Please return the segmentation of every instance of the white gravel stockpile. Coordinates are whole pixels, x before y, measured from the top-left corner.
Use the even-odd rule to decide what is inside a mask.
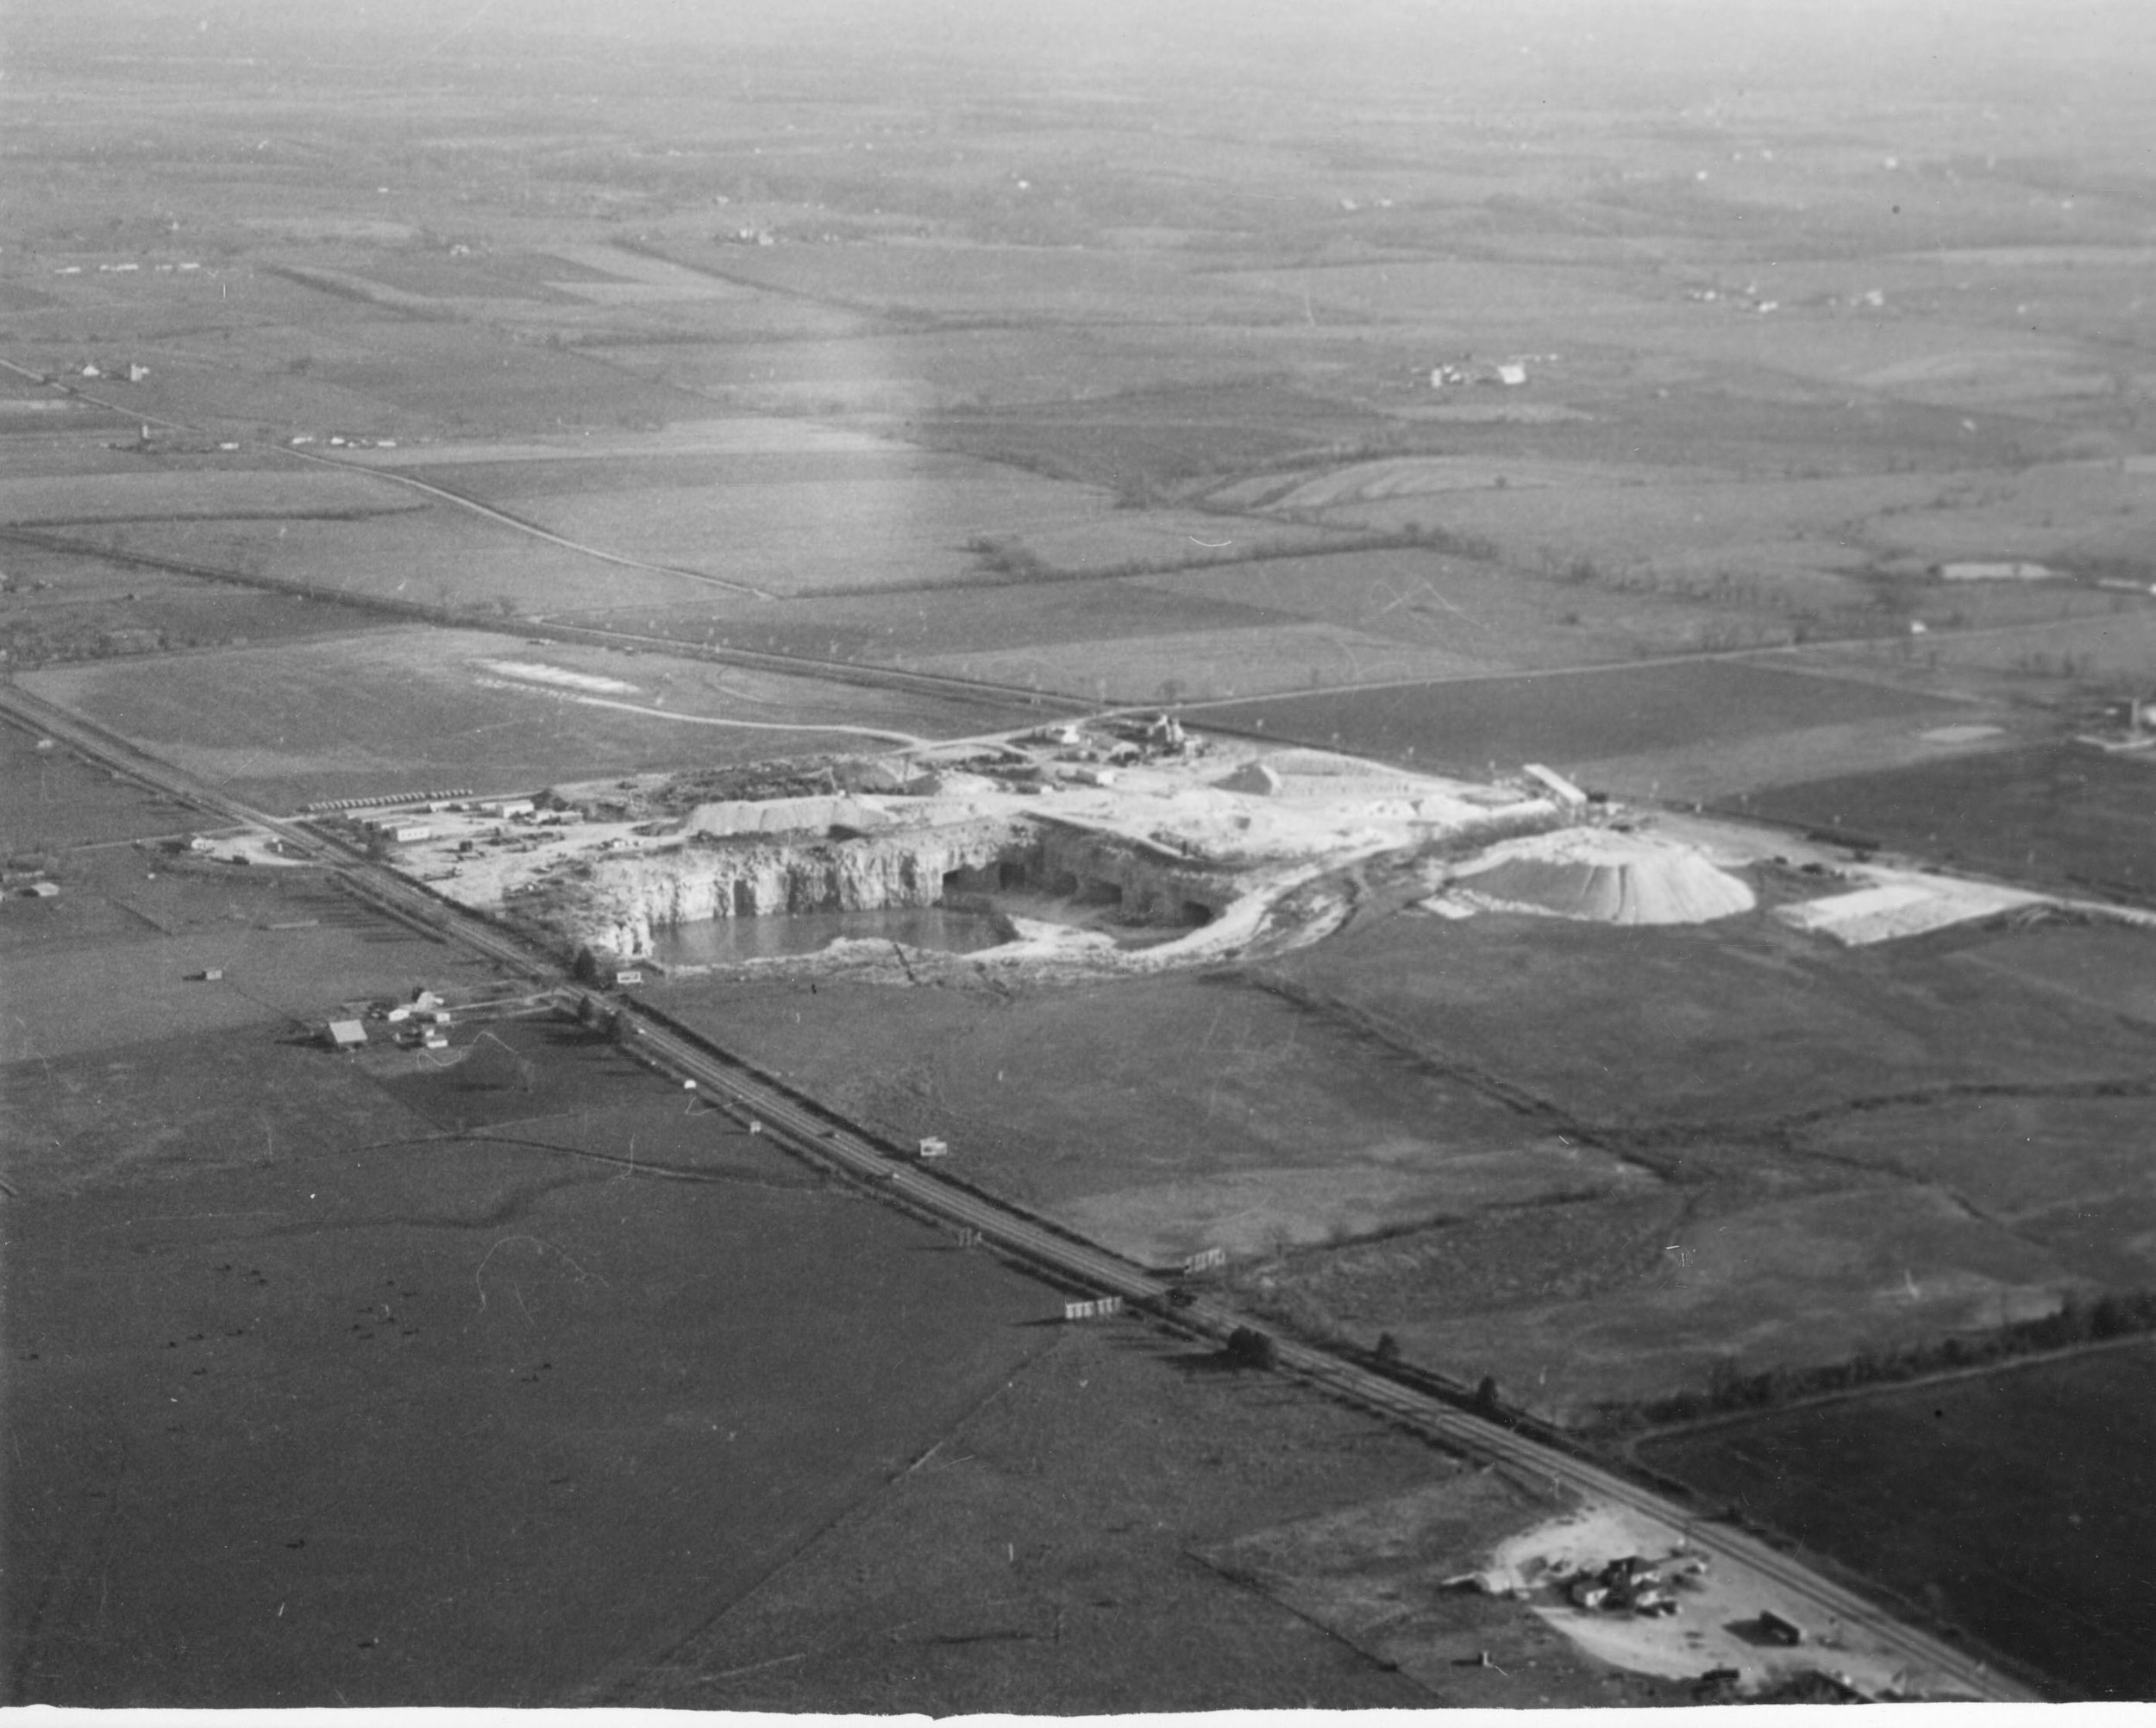
[[[1756,902],[1749,886],[1717,867],[1695,848],[1633,833],[1583,827],[1501,843],[1453,876],[1454,893],[1490,907],[1624,924],[1695,923],[1752,910]]]

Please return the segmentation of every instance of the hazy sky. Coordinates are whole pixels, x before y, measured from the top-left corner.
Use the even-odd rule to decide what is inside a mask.
[[[179,59],[246,65],[250,80],[461,87],[510,98],[590,91],[663,97],[700,87],[814,97],[819,66],[829,66],[828,94],[856,100],[885,87],[898,100],[934,103],[943,78],[962,72],[968,98],[1139,95],[1155,105],[1188,91],[1194,106],[1315,101],[1406,107],[1433,100],[1456,114],[1583,116],[1603,109],[1783,125],[1952,103],[1997,120],[1999,152],[2076,156],[2078,136],[2111,174],[2156,174],[2156,128],[2147,81],[2156,63],[2156,4],[2151,0],[0,0],[0,69],[23,87],[101,61]]]

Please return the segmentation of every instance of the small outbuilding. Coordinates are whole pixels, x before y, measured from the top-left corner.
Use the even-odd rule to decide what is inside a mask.
[[[332,1049],[348,1050],[365,1046],[368,1041],[363,1023],[355,1019],[329,1021],[325,1028],[324,1041]]]
[[[1802,1627],[1771,1610],[1763,1609],[1757,1617],[1756,1625],[1758,1635],[1765,1641],[1786,1646],[1797,1646],[1804,1642],[1805,1635]]]

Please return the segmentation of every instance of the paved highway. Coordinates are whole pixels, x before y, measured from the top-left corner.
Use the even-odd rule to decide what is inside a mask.
[[[1890,1650],[1929,1693],[2000,1701],[2032,1701],[2040,1696],[1964,1651],[1902,1624],[1866,1600],[1761,1541],[1723,1524],[1701,1524],[1694,1511],[1606,1468],[1307,1345],[1275,1339],[1280,1369],[1426,1434],[1464,1455],[1502,1464],[1526,1478],[1617,1503],[1688,1531],[1700,1550],[1754,1569],[1806,1606],[1815,1626],[1833,1620]],[[798,1153],[869,1185],[921,1212],[966,1229],[1041,1272],[1081,1289],[1148,1303],[1198,1334],[1225,1340],[1244,1318],[1206,1301],[1170,1308],[1170,1280],[903,1161],[843,1120],[810,1110],[771,1080],[660,1023],[647,1005],[623,998],[625,1049],[760,1123]],[[331,844],[303,825],[257,811],[9,682],[0,682],[0,711],[144,784],[229,819],[273,831],[301,854],[330,866],[362,896],[527,978],[561,984],[558,964],[505,931],[449,905],[385,869]]]
[[[1627,1507],[1686,1531],[1698,1550],[1752,1569],[1806,1606],[1814,1629],[1839,1620],[1842,1629],[1890,1650],[1929,1694],[1999,1701],[2034,1701],[2041,1696],[1961,1650],[1903,1625],[1870,1601],[1758,1538],[1726,1525],[1700,1522],[1700,1514],[1632,1480],[1313,1348],[1276,1338],[1276,1362],[1282,1370],[1368,1409],[1402,1422],[1470,1456],[1507,1466],[1524,1478]],[[807,1108],[743,1066],[724,1059],[660,1024],[631,999],[620,1005],[630,1030],[624,1042],[651,1064],[731,1105],[802,1153],[881,1188],[915,1209],[980,1232],[983,1239],[1041,1270],[1082,1288],[1145,1302],[1194,1331],[1224,1341],[1246,1318],[1210,1302],[1170,1308],[1171,1281],[943,1180],[928,1168],[900,1161],[864,1136]]]

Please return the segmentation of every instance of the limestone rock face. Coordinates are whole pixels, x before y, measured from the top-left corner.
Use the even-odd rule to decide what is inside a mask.
[[[848,796],[834,795],[759,801],[738,800],[706,803],[695,807],[684,824],[691,831],[722,837],[736,836],[797,834],[805,830],[845,827],[866,832],[891,825],[891,819],[878,810]]]
[[[1002,822],[983,821],[857,839],[784,845],[758,843],[687,848],[658,856],[611,860],[597,870],[573,915],[580,937],[592,945],[628,955],[649,952],[655,931],[710,918],[934,905],[943,897],[946,874],[994,870],[1001,861],[1024,862],[1037,847],[1037,837]]]
[[[1050,893],[1082,899],[1112,898],[1131,921],[1171,925],[1205,921],[1193,911],[1201,907],[1205,917],[1217,913],[1235,899],[1239,886],[1232,874],[1176,859],[1156,846],[1142,851],[1127,841],[1057,824],[1045,827],[1034,870],[1036,881]]]

